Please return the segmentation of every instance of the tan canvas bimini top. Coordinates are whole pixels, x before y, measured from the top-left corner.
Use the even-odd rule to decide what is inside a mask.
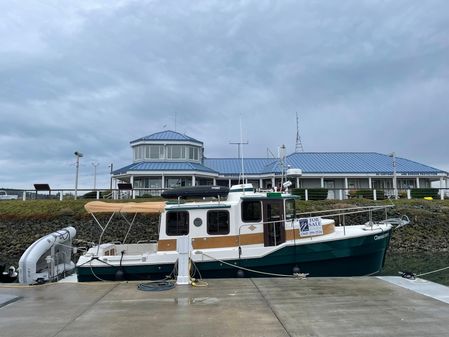
[[[146,202],[138,203],[134,202],[120,203],[109,203],[101,201],[93,201],[85,204],[84,207],[88,213],[111,213],[115,212],[128,213],[150,213],[159,214],[163,212],[165,208],[165,202]]]

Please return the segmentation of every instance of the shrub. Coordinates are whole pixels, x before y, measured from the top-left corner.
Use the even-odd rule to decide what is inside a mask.
[[[421,199],[425,197],[431,197],[435,199],[439,197],[438,193],[438,189],[432,188],[413,188],[415,189],[411,189],[411,197],[413,198],[417,198]]]
[[[374,194],[373,190],[367,189],[361,189],[363,190],[359,190],[355,191],[355,197],[363,198],[367,199],[374,200]],[[385,195],[383,190],[376,190],[376,196],[377,200],[381,200],[385,199]]]
[[[314,188],[310,189],[306,189],[308,190],[308,200],[326,200],[328,195],[328,189],[320,188]],[[298,196],[300,200],[305,200],[305,189],[295,188],[293,189],[292,190],[292,194]]]
[[[83,195],[82,198],[87,199],[96,199],[97,196],[97,192],[95,191],[90,191],[92,192],[88,192]],[[100,191],[99,193],[99,197],[100,199],[103,198],[104,192]]]

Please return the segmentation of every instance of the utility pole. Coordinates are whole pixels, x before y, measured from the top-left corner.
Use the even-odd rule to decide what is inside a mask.
[[[78,181],[79,169],[79,161],[80,157],[83,157],[83,154],[78,151],[75,151],[74,154],[76,157],[76,173],[75,188],[75,192],[74,199],[77,200]]]

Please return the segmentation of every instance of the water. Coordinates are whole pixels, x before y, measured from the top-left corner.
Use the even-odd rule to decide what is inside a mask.
[[[447,267],[449,266],[449,252],[444,252],[432,253],[426,252],[404,253],[394,253],[388,252],[387,255],[384,268],[381,275],[398,276],[400,271],[412,272],[417,275],[428,272]],[[449,286],[449,269],[423,276],[421,278],[448,286]]]

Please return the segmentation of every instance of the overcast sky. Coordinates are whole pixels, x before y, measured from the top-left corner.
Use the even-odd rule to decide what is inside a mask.
[[[275,154],[278,146],[285,143],[288,153],[294,151],[296,134],[296,112],[300,113],[300,132],[305,151],[370,151],[390,153],[449,171],[448,125],[449,121],[449,4],[448,0],[336,1],[224,1],[143,1],[84,1],[0,1],[0,187],[32,188],[34,183],[48,183],[54,188],[73,188],[75,177],[75,150],[83,152],[80,169],[80,188],[93,187],[93,162],[98,161],[97,186],[108,186],[109,163],[117,169],[132,162],[131,140],[167,129],[179,131],[204,142],[206,157],[232,157],[237,155],[237,147],[228,143],[240,140],[239,121],[241,115],[245,139],[250,143],[243,148],[245,156],[266,157],[268,147]]]

